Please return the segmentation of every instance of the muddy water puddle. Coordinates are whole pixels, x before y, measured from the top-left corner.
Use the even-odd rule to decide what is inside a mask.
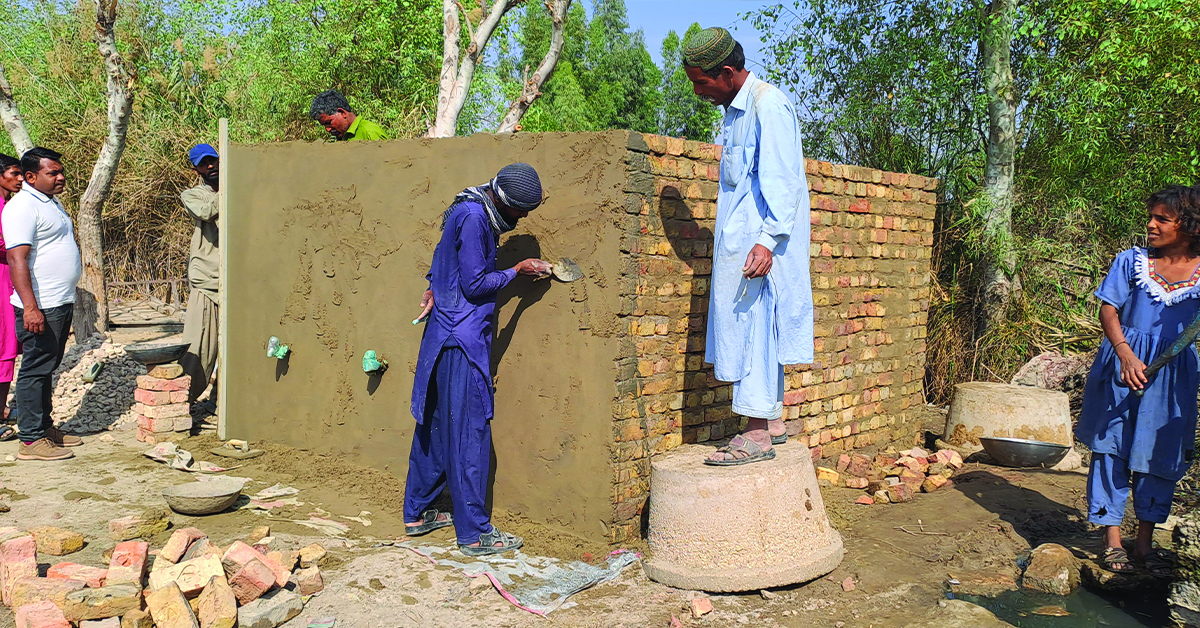
[[[964,595],[952,596],[987,608],[1002,620],[1021,628],[1081,628],[1088,627],[1131,628],[1160,628],[1169,625],[1166,600],[1154,597],[1145,598],[1105,596],[1081,586],[1069,596],[1061,597],[1024,590],[1005,592],[994,598]],[[1055,608],[1067,611],[1068,615],[1056,616]]]

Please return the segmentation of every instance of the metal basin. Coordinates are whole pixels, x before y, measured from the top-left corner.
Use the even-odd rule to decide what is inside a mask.
[[[140,343],[124,347],[126,354],[132,359],[147,366],[151,366],[173,362],[179,359],[185,355],[190,345],[185,344]]]
[[[193,515],[211,514],[223,511],[234,505],[241,493],[244,483],[240,480],[221,478],[203,482],[192,482],[171,487],[162,491],[162,495],[171,509],[182,514]]]
[[[1013,438],[993,438],[983,437],[979,439],[985,451],[1001,465],[1011,467],[1051,467],[1059,463],[1066,455],[1070,451],[1070,447],[1057,444],[1025,439]]]

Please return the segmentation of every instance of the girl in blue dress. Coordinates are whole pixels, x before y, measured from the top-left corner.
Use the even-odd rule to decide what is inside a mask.
[[[1137,247],[1121,252],[1095,295],[1102,301],[1100,317],[1105,337],[1089,375],[1076,437],[1093,451],[1087,487],[1090,522],[1105,527],[1103,564],[1112,571],[1130,571],[1130,557],[1121,544],[1120,527],[1131,488],[1138,528],[1132,556],[1156,576],[1170,576],[1171,564],[1151,543],[1155,523],[1167,521],[1175,487],[1192,462],[1195,439],[1200,359],[1192,345],[1149,379],[1144,372],[1146,365],[1170,346],[1200,311],[1200,189],[1172,186],[1148,198],[1147,249]]]

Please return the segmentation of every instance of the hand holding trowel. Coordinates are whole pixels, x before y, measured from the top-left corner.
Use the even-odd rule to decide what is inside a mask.
[[[565,283],[573,282],[583,277],[583,273],[579,266],[570,258],[562,258],[550,265],[549,268],[536,276],[535,281],[551,276]],[[422,313],[418,318],[412,321],[413,326],[426,321],[432,309],[432,296],[430,292],[426,292],[421,301]],[[531,269],[541,264],[548,264],[540,260],[527,260],[518,265],[530,264]],[[520,274],[532,274],[523,269]],[[531,262],[540,262],[536,266]]]
[[[1200,314],[1197,314],[1196,318],[1187,326],[1179,337],[1165,350],[1152,361],[1143,371],[1146,383],[1141,389],[1135,389],[1134,393],[1138,396],[1142,396],[1149,385],[1155,374],[1189,346],[1196,342],[1197,338],[1200,334]]]

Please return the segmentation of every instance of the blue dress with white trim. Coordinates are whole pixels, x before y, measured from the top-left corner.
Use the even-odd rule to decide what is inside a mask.
[[[1150,474],[1174,481],[1181,479],[1192,462],[1197,418],[1197,391],[1200,384],[1200,358],[1194,344],[1161,369],[1149,383],[1143,396],[1139,397],[1121,381],[1120,362],[1110,341],[1105,337],[1088,377],[1081,415],[1075,430],[1076,438],[1095,452],[1113,455],[1126,460],[1131,471]],[[1154,260],[1148,257],[1146,249],[1135,247],[1119,254],[1095,295],[1102,301],[1115,307],[1127,341],[1134,354],[1147,365],[1170,346],[1200,311],[1200,268],[1186,281],[1170,285],[1154,272]]]

